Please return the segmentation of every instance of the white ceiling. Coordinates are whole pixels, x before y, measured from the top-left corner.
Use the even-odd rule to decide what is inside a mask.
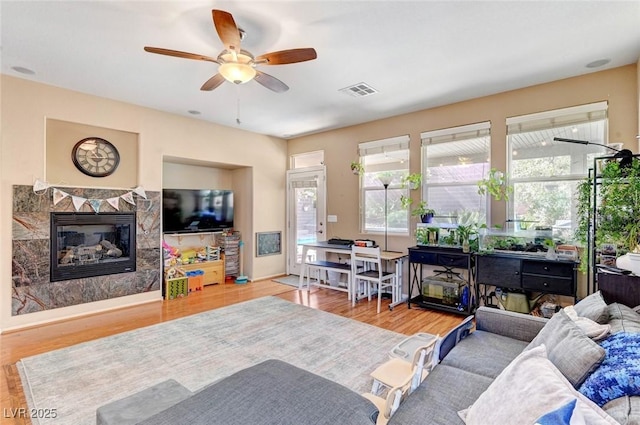
[[[1,73],[186,116],[191,109],[202,112],[196,118],[268,135],[289,138],[360,123],[637,62],[640,55],[640,1],[226,1],[0,1],[1,40]],[[161,47],[216,57],[223,48],[212,23],[212,8],[227,10],[248,34],[241,46],[255,55],[292,48],[315,47],[318,59],[296,64],[258,67],[286,83],[291,89],[279,95],[252,81],[239,87],[227,82],[210,93],[198,90],[217,70],[218,64],[144,53],[143,46]],[[370,96],[355,99],[338,90],[364,81],[380,92]],[[611,61],[603,67],[591,69],[584,65],[605,58]],[[35,71],[34,75],[19,74],[13,67],[24,67]]]

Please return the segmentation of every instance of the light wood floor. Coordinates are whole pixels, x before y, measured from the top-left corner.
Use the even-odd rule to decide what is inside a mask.
[[[310,291],[299,291],[293,287],[268,280],[263,280],[242,285],[230,284],[207,286],[203,291],[181,299],[154,302],[134,307],[130,307],[0,335],[0,359],[3,366],[0,372],[0,424],[30,424],[26,419],[10,419],[11,409],[27,408],[15,363],[22,358],[42,353],[138,328],[269,295],[273,295],[289,301],[336,314],[383,328],[408,335],[421,332],[443,335],[462,320],[462,316],[417,308],[407,309],[406,304],[398,305],[391,312],[387,307],[389,300],[382,299],[383,309],[380,314],[376,314],[376,300],[362,300],[353,308],[343,292],[315,288]]]

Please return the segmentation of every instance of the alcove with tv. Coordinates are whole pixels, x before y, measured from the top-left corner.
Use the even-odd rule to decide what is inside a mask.
[[[184,233],[219,232],[234,228],[234,214],[233,191],[224,189],[168,189],[164,188],[162,193],[163,215],[163,233]]]
[[[245,238],[245,235],[252,235],[252,188],[253,168],[232,164],[213,163],[183,158],[165,157],[163,163],[162,218],[162,226],[163,242],[182,251],[200,250],[200,254],[204,254],[207,247],[220,246],[222,233],[234,230],[239,232],[245,245],[243,260],[246,274],[250,275],[253,265],[252,256],[246,253],[254,252],[251,237]],[[205,284],[222,283],[230,265],[232,269],[234,258],[221,257],[232,261],[226,263],[220,281],[219,262],[203,262],[187,265],[186,269],[197,267],[205,270],[206,275]],[[239,258],[235,253],[235,262]]]

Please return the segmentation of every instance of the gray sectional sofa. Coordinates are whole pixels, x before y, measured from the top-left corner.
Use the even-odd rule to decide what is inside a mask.
[[[558,400],[576,398],[574,385],[566,385],[570,381],[583,381],[597,369],[605,357],[599,346],[573,327],[559,312],[550,320],[517,313],[480,307],[476,313],[476,329],[454,347],[432,371],[416,391],[407,398],[390,421],[389,425],[433,424],[438,425],[465,424],[458,413],[478,403],[483,416],[467,423],[493,423],[532,424],[547,411],[557,407]],[[640,315],[632,309],[621,304],[606,305],[598,292],[575,306],[578,312],[610,326],[611,334],[621,333],[640,334]],[[625,425],[640,425],[640,396],[621,396],[605,404],[601,412],[595,405],[588,406],[597,412],[596,417],[584,414],[587,423],[619,423]],[[558,364],[563,376],[559,378],[543,371],[552,367],[540,362],[529,363],[534,371],[521,382],[516,374],[527,375],[523,368],[516,370],[494,389],[498,397],[490,397],[490,387],[524,350],[531,349],[538,343],[548,343],[547,363]],[[634,349],[636,364],[640,364],[640,351]],[[601,420],[597,416],[603,416],[602,411],[607,413]],[[567,334],[573,330],[573,336]]]
[[[477,310],[475,330],[467,334],[452,333],[454,344],[447,338],[440,354],[441,361],[414,392],[407,397],[389,421],[389,425],[514,424],[533,424],[541,417],[569,408],[589,424],[640,424],[640,396],[618,395],[600,408],[576,390],[593,378],[607,361],[609,352],[595,342],[562,310],[549,320],[517,313],[482,307]],[[179,402],[172,407],[139,423],[143,425],[178,424],[314,425],[321,424],[362,425],[376,423],[377,412],[367,400],[350,390],[326,379],[277,360],[269,360],[228,377]],[[619,304],[606,305],[597,292],[575,305],[575,313],[591,322],[605,325],[612,335],[627,336],[640,343],[640,315],[629,307]],[[635,345],[630,352],[628,366],[632,369],[640,364],[640,350]],[[640,387],[640,378],[635,384],[631,376],[631,387]]]

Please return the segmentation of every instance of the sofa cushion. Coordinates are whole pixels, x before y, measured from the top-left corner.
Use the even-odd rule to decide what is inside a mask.
[[[104,405],[98,408],[96,414],[96,425],[133,425],[166,409],[191,396],[192,392],[174,380],[170,379],[123,398]]]
[[[636,425],[640,424],[640,397],[634,397],[624,396],[611,401],[603,406],[603,410],[609,414],[613,418],[622,425]]]
[[[543,344],[547,347],[549,360],[558,368],[574,387],[578,387],[601,363],[605,355],[604,349],[590,339],[567,315],[564,311],[560,309],[549,321],[527,348],[531,349]]]
[[[468,407],[491,385],[492,379],[439,363],[431,372],[425,380],[400,406],[394,415],[390,419],[387,425],[411,425],[416,424],[447,425],[464,424],[457,414],[458,410]],[[342,425],[347,422],[338,422]]]
[[[210,425],[214,424],[235,425],[297,425],[306,423],[322,425],[334,425],[340,423],[359,425],[368,425],[375,424],[378,411],[372,403],[354,391],[327,379],[279,360],[268,360],[238,372],[208,387],[170,408],[140,423],[142,425]]]
[[[620,332],[611,336],[601,343],[607,355],[602,363],[585,381],[579,389],[581,393],[588,397],[600,406],[621,397],[640,396],[640,334]]]
[[[617,303],[612,303],[607,307],[608,317],[608,323],[611,327],[611,332],[614,333],[621,332],[636,333],[640,333],[640,315],[633,309],[625,305]]]
[[[608,320],[607,305],[602,296],[599,290],[594,293],[589,295],[580,301],[574,306],[576,312],[579,316],[588,318],[598,323],[602,324],[607,323]]]
[[[458,368],[487,377],[492,378],[497,377],[504,368],[519,354],[527,347],[527,342],[514,339],[484,331],[476,330],[456,345],[443,360],[441,364]]]
[[[543,415],[556,409],[575,399],[577,407],[587,423],[592,425],[605,424],[617,424],[614,420],[590,400],[575,390],[572,386],[554,365],[547,359],[545,345],[540,345],[521,354],[506,368],[469,408],[461,411],[460,415],[467,425],[506,424],[513,423],[517,417],[517,423],[524,424],[531,424]]]
[[[548,321],[548,319],[525,314],[482,306],[475,312],[476,324],[476,329],[485,331],[515,339],[530,342],[535,337]]]

